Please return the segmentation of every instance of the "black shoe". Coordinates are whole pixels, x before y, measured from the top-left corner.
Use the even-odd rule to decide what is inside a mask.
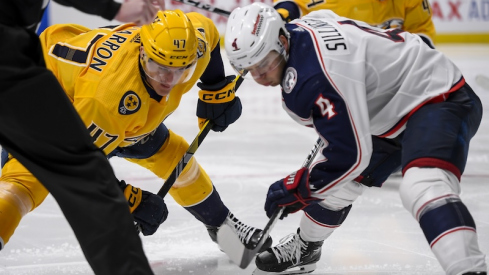
[[[309,273],[314,271],[316,267],[316,262],[318,262],[321,256],[321,248],[324,241],[312,242],[305,241],[299,236],[299,229],[296,234],[291,234],[281,240],[278,245],[269,249],[268,250],[257,255],[255,261],[257,268],[253,274],[269,274],[269,272],[282,272],[292,268],[294,268],[294,273],[297,274]]]
[[[487,272],[481,271],[483,272],[468,272],[461,275],[487,275]]]
[[[253,249],[252,245],[255,244],[262,230],[246,225],[240,221],[230,212],[227,217],[227,223],[234,225],[235,232],[240,240],[245,246],[245,247],[249,249]],[[220,227],[206,225],[207,230],[210,237],[213,242],[217,244],[217,233]],[[269,235],[262,247],[258,252],[262,252],[271,247],[272,243],[272,239]]]

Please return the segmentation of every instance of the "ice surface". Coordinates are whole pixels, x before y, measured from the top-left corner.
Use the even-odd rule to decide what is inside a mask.
[[[262,227],[268,222],[262,207],[268,185],[300,167],[317,138],[313,130],[300,126],[291,120],[281,108],[279,88],[265,88],[245,80],[238,93],[243,103],[243,114],[239,121],[222,133],[210,132],[195,156],[211,177],[224,202],[241,221],[257,227]],[[324,244],[322,258],[314,274],[358,274],[367,275],[382,274],[419,274],[442,275],[443,271],[428,246],[418,224],[403,207],[397,192],[400,178],[392,177],[384,185],[382,189],[369,189],[356,202],[347,220]],[[0,255],[0,274],[18,275],[93,274],[89,267],[69,226],[52,197],[48,197],[42,205],[23,219],[15,234]],[[168,196],[165,200],[170,211],[169,218],[153,236],[142,237],[146,253],[156,274],[185,274],[206,275],[251,274],[255,267],[253,262],[245,271],[231,263],[210,239],[204,226]],[[462,198],[476,220],[481,250],[489,254],[489,134],[489,117],[485,114],[479,132],[472,141],[466,172],[462,179]],[[447,54],[462,70],[468,82],[480,96],[485,108],[489,109],[489,91],[484,90],[474,82],[478,74],[489,75],[489,45],[461,45],[439,45],[438,49]],[[193,90],[185,96],[181,106],[166,122],[169,127],[186,138],[190,143],[198,131],[195,110],[198,90]],[[112,159],[112,163],[118,177],[155,193],[163,183],[151,173],[122,159]],[[299,223],[299,215],[292,215],[277,223],[271,234],[275,244],[283,237],[295,231]]]

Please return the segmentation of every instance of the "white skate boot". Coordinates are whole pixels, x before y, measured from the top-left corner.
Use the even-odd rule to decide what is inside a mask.
[[[242,244],[246,247],[252,250],[252,245],[256,244],[256,240],[262,230],[247,225],[238,220],[230,211],[225,222],[234,226],[234,230]],[[208,233],[211,238],[213,242],[217,243],[217,233],[220,227],[212,226],[207,226]],[[265,251],[267,249],[272,246],[272,238],[269,236],[262,247],[259,252]]]

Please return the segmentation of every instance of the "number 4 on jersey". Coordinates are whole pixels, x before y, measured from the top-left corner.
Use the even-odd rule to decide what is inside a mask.
[[[316,100],[315,104],[320,108],[321,112],[321,113],[323,117],[327,115],[329,120],[330,119],[337,114],[336,113],[334,109],[334,104],[330,102],[330,100],[326,98],[324,98],[321,94],[320,97]]]

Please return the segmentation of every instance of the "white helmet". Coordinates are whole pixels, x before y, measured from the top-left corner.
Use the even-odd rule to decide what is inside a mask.
[[[252,66],[264,59],[270,51],[274,50],[285,55],[284,45],[280,42],[279,36],[281,28],[288,37],[288,33],[285,28],[285,24],[277,11],[272,7],[260,2],[254,2],[253,4],[233,10],[228,19],[225,37],[225,50],[232,66],[238,73],[242,73],[244,68]]]

